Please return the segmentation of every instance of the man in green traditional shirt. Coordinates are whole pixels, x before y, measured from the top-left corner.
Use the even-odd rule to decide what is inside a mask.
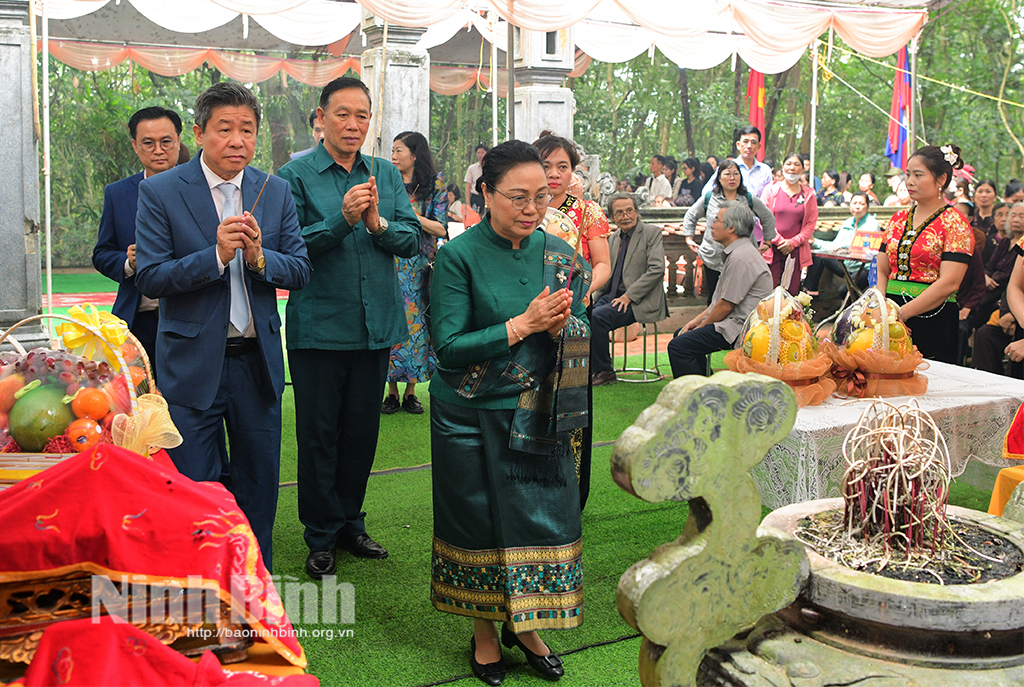
[[[322,91],[317,115],[324,132],[323,146],[283,167],[278,174],[291,184],[302,235],[314,270],[306,288],[288,297],[286,338],[295,402],[298,455],[298,509],[309,551],[305,570],[314,579],[335,573],[335,548],[366,558],[385,558],[388,552],[367,534],[361,509],[376,449],[380,420],[380,396],[386,381],[390,348],[409,337],[394,257],[413,257],[419,251],[419,225],[398,170],[388,161],[360,153],[371,119],[370,92],[360,80],[342,77],[328,83]]]

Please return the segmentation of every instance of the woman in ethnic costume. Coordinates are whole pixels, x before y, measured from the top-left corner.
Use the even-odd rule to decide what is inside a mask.
[[[402,175],[410,201],[421,223],[420,246],[419,254],[411,258],[395,258],[410,336],[404,343],[394,346],[390,353],[388,394],[381,407],[382,414],[393,414],[401,408],[412,414],[422,414],[425,410],[415,395],[415,384],[428,381],[434,370],[436,361],[425,319],[425,309],[429,301],[429,263],[434,260],[438,239],[447,236],[448,211],[448,195],[443,179],[436,169],[425,137],[417,132],[402,132],[393,141],[392,162]],[[404,395],[400,404],[398,385],[401,381],[405,383]]]
[[[486,683],[498,686],[506,674],[494,621],[503,621],[501,643],[521,648],[532,667],[551,680],[563,675],[561,664],[535,631],[574,628],[582,623],[581,525],[578,494],[569,433],[589,423],[586,400],[590,330],[582,300],[588,268],[565,241],[539,230],[550,196],[538,150],[521,141],[509,141],[490,150],[483,160],[480,187],[489,211],[482,221],[438,249],[432,292],[432,326],[439,364],[431,388],[431,438],[434,522],[431,599],[437,610],[475,618],[470,667]]]
[[[574,172],[580,160],[578,149],[571,140],[554,135],[545,130],[534,144],[543,159],[549,191],[553,196],[550,207],[558,210],[568,216],[575,229],[567,233],[559,222],[545,222],[545,229],[563,239],[574,248],[581,239],[580,256],[592,266],[593,278],[584,299],[589,315],[592,302],[592,294],[604,285],[611,275],[610,257],[607,237],[611,232],[607,218],[599,205],[570,192],[570,185],[575,177]],[[573,437],[574,452],[580,491],[580,508],[584,508],[589,494],[592,457],[592,425],[588,425]],[[592,414],[592,387],[588,382],[588,412]],[[606,341],[598,345],[608,345]]]
[[[889,222],[877,260],[879,289],[901,306],[900,317],[912,332],[914,342],[925,358],[955,364],[957,353],[958,312],[956,294],[971,261],[974,248],[974,232],[962,215],[944,201],[943,192],[955,170],[963,167],[959,146],[939,146],[926,146],[915,151],[908,161],[906,187],[915,206],[896,212]]]

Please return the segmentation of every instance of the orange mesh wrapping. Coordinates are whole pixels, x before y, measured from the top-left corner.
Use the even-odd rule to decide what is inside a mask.
[[[839,348],[830,340],[824,340],[820,347],[831,359],[834,365],[832,374],[836,381],[837,393],[841,396],[862,398],[875,397],[920,396],[927,391],[927,378],[917,373],[927,368],[927,364],[916,346],[910,354],[901,359],[896,352],[871,350],[851,352]]]
[[[724,361],[730,370],[742,373],[757,373],[772,377],[789,384],[796,395],[798,406],[819,405],[835,391],[836,385],[829,375],[832,361],[828,356],[821,352],[813,359],[802,362],[794,362],[783,365],[758,362],[745,356],[741,349],[735,349],[725,356]]]

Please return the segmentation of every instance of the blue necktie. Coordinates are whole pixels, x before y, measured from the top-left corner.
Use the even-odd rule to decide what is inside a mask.
[[[229,321],[240,333],[244,333],[250,323],[250,315],[244,281],[243,249],[236,249],[235,256],[227,267],[229,271],[230,299]],[[218,185],[224,196],[224,204],[221,219],[236,215],[235,202],[235,191],[237,187],[233,183],[226,182]]]

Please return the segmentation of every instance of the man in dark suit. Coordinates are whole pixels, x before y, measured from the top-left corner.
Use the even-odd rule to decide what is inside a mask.
[[[661,227],[641,223],[634,196],[618,192],[609,199],[608,212],[618,229],[609,236],[609,248],[612,259],[612,278],[595,294],[597,298],[592,316],[591,363],[594,387],[617,382],[609,350],[609,332],[636,322],[647,323],[657,322],[668,317],[666,297],[663,287],[665,260]]]
[[[158,301],[142,296],[136,286],[136,220],[139,186],[143,179],[175,167],[179,158],[182,124],[179,116],[173,111],[160,107],[147,107],[133,114],[128,123],[133,148],[143,167],[143,171],[105,187],[103,212],[100,221],[98,239],[93,252],[93,265],[101,273],[120,284],[112,312],[127,323],[130,329],[143,345],[151,361],[155,365],[155,345],[158,317]]]
[[[221,473],[225,422],[232,456],[227,484],[256,534],[267,570],[272,570],[271,540],[278,493],[281,426],[281,397],[284,387],[284,369],[276,289],[301,289],[309,279],[311,268],[288,183],[248,166],[254,154],[261,113],[260,104],[248,89],[233,83],[217,83],[196,98],[194,134],[201,151],[189,163],[140,184],[137,224],[137,284],[142,293],[162,300],[157,345],[159,383],[184,442],[169,453],[181,473],[197,481],[215,481]]]

